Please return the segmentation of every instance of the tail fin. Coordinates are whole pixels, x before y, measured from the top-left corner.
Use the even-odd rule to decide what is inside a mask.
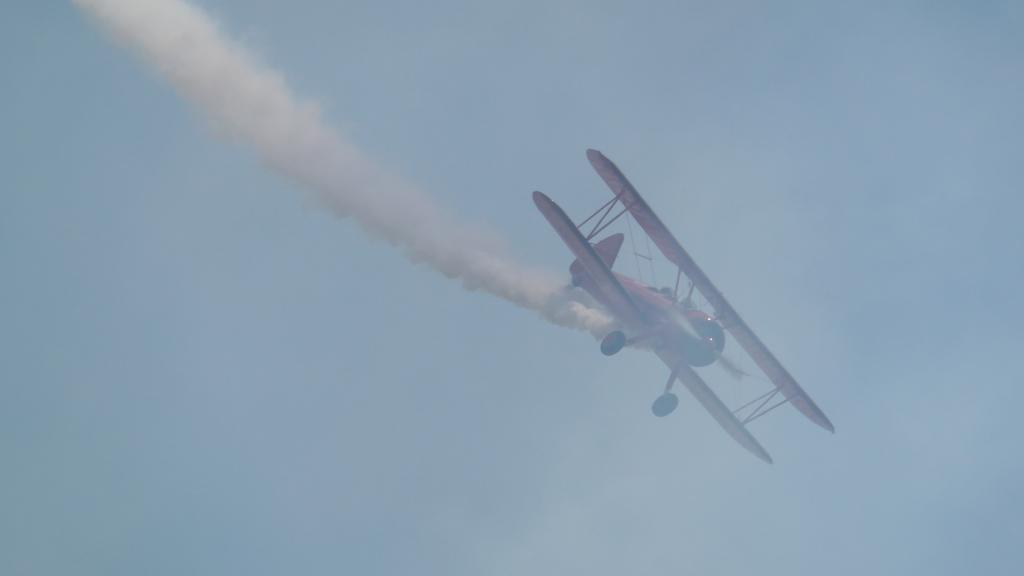
[[[593,245],[594,249],[608,267],[612,267],[620,251],[624,238],[623,233],[616,233],[605,238]],[[574,284],[578,284],[575,280],[586,273],[581,263],[577,259],[570,265],[570,272],[574,279]]]
[[[603,239],[594,245],[596,251],[610,269],[615,261],[623,243],[624,237],[623,233],[617,233]]]

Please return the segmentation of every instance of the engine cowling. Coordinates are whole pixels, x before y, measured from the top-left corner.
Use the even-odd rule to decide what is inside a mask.
[[[725,334],[721,325],[713,318],[705,312],[698,310],[687,310],[684,315],[698,337],[687,339],[685,354],[686,360],[691,366],[700,367],[709,365],[716,361],[724,349],[725,341]]]

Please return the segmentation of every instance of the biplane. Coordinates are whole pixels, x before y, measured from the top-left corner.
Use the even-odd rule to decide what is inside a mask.
[[[540,191],[532,193],[535,204],[576,258],[570,266],[572,284],[588,293],[615,318],[616,328],[603,337],[600,347],[603,354],[611,356],[628,346],[652,350],[666,365],[670,372],[664,391],[653,403],[651,409],[655,416],[664,417],[674,411],[679,400],[672,391],[675,381],[681,382],[727,433],[742,446],[766,462],[773,460],[747,428],[749,423],[787,402],[816,424],[833,433],[832,423],[739,315],[657,216],[615,164],[597,150],[587,150],[587,158],[614,196],[577,226],[558,205]],[[611,270],[625,238],[622,233],[612,234],[598,241],[593,240],[627,212],[666,259],[676,267],[675,288],[657,288]],[[736,409],[730,409],[695,370],[718,362],[734,373],[740,372],[722,356],[727,333],[733,338],[771,382],[773,388]],[[706,311],[694,303],[694,289],[712,310]],[[689,283],[687,294],[680,299],[680,283],[684,277]],[[589,233],[583,230],[590,222]]]

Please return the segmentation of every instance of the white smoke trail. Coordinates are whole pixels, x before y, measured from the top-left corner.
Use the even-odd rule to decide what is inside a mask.
[[[350,143],[340,137],[321,121],[315,104],[298,100],[281,75],[257,62],[245,49],[225,36],[202,10],[183,0],[74,0],[75,4],[92,14],[114,37],[156,68],[185,99],[197,106],[221,132],[252,149],[266,164],[294,179],[314,192],[318,201],[335,214],[354,218],[366,231],[397,246],[414,262],[424,262],[449,278],[460,279],[468,290],[480,289],[539,313],[556,324],[587,330],[599,336],[610,328],[608,316],[567,296],[558,280],[546,274],[520,266],[493,248],[488,238],[456,223],[419,190],[378,167]]]

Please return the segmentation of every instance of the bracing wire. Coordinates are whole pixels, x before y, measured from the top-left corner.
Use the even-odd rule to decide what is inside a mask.
[[[646,245],[646,252],[651,271],[651,286],[657,286],[657,283],[653,258],[653,252],[651,248],[651,241],[649,235],[645,234],[644,236]]]
[[[634,235],[631,223],[632,217],[631,215],[626,218],[627,227],[630,239],[631,248],[637,268],[638,280],[643,282],[643,274],[640,262],[640,256],[636,248]]]

